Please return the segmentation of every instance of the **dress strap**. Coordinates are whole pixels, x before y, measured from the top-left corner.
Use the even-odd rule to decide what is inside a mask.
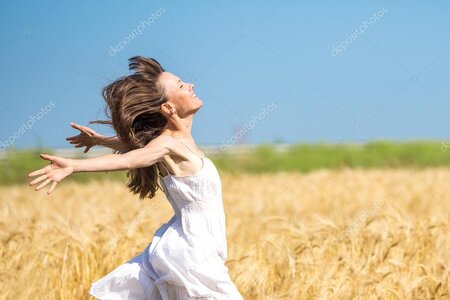
[[[193,154],[197,156],[203,160],[203,157],[202,157],[193,151],[181,140],[177,139],[179,141],[189,149]]]
[[[182,140],[178,139],[176,139],[184,145],[195,155],[201,159],[202,163],[202,169],[204,165],[204,157],[201,156],[196,153],[189,148]],[[160,171],[158,175],[162,178],[166,177],[167,176],[173,176],[167,168],[163,162],[159,162],[159,165],[162,165],[166,171],[167,173],[167,175],[166,176],[162,176]],[[158,170],[161,170],[160,169],[158,166]]]
[[[167,188],[164,181],[164,177],[170,176],[170,173],[167,168],[162,162],[158,162],[157,169],[158,167],[158,176],[160,180],[160,186],[163,192],[167,195]],[[160,165],[164,165],[163,166],[167,173],[167,175],[163,176],[162,175],[160,171]]]
[[[159,173],[158,175],[163,178],[163,177],[161,174],[159,165],[160,166],[162,165],[163,167],[167,173],[167,174],[166,176],[171,174],[163,162],[159,162],[158,164],[159,164],[158,168],[159,172]]]

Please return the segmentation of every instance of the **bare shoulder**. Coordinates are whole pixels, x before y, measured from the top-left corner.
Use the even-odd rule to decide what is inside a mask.
[[[177,143],[176,139],[168,135],[161,135],[155,138],[146,145],[145,148],[156,148],[161,150],[166,154],[170,154],[176,152],[174,151],[177,145]]]

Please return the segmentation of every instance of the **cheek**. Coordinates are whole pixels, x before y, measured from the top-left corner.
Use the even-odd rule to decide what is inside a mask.
[[[187,102],[191,102],[191,93],[190,93],[187,91],[182,91],[184,92],[180,93],[180,100],[185,104]]]
[[[179,92],[181,93],[177,93],[172,99],[172,102],[179,108],[181,108],[187,106],[191,101],[191,96],[188,94],[183,92]]]

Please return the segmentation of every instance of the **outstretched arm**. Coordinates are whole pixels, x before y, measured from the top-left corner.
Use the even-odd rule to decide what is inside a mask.
[[[102,146],[110,148],[114,150],[122,150],[123,146],[117,136],[109,137],[99,134],[89,127],[80,125],[76,123],[71,122],[70,125],[81,132],[77,135],[66,138],[69,143],[74,145],[76,148],[85,147],[84,153],[87,153],[90,149],[95,146]]]
[[[122,144],[117,136],[108,137],[106,136],[100,136],[96,141],[96,145],[107,147],[114,150],[122,150],[123,146],[123,144]]]
[[[145,167],[152,165],[160,160],[165,155],[170,153],[170,146],[164,138],[160,140],[154,140],[144,147],[139,149],[133,150],[123,154],[109,154],[94,158],[80,159],[71,159],[72,168],[74,173],[81,172],[115,171],[116,170],[127,170]]]
[[[70,159],[44,154],[40,154],[41,158],[51,161],[50,165],[35,171],[28,174],[29,177],[42,175],[30,182],[31,187],[44,180],[45,181],[34,189],[40,190],[51,182],[53,183],[47,193],[50,194],[56,186],[56,184],[66,177],[73,173],[84,172],[94,172],[105,171],[126,170],[140,168],[150,166],[161,160],[162,157],[172,152],[174,145],[173,139],[167,136],[160,136],[153,140],[144,147],[140,149],[133,150],[123,154],[109,154],[94,158],[80,159]]]

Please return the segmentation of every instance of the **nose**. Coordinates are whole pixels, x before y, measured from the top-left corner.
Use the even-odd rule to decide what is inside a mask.
[[[194,84],[191,84],[191,90],[193,90],[195,86]]]

